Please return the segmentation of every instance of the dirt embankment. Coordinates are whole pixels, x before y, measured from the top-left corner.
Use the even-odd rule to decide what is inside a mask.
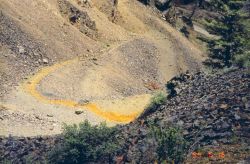
[[[137,1],[120,0],[118,4],[94,0],[88,4],[74,0],[41,0],[33,1],[1,0],[1,29],[0,34],[1,54],[0,58],[1,76],[1,103],[7,116],[1,120],[4,126],[0,133],[6,135],[10,134],[30,136],[42,134],[57,134],[61,132],[61,125],[63,121],[69,124],[78,123],[86,119],[95,124],[105,120],[112,125],[119,123],[126,123],[136,118],[149,102],[151,94],[157,89],[164,89],[164,84],[175,75],[186,70],[196,71],[201,68],[202,52],[177,31],[164,21],[159,18],[155,12]],[[8,126],[12,115],[17,118],[17,126]],[[52,119],[54,123],[48,123],[46,119]],[[110,14],[116,17],[111,20]],[[36,127],[36,131],[29,130]],[[21,126],[21,131],[16,133]]]
[[[72,26],[67,19],[61,16],[58,4],[56,1],[36,1],[30,2],[29,0],[19,1],[11,0],[9,1],[1,0],[0,9],[1,9],[0,18],[0,49],[1,57],[0,55],[1,71],[1,89],[0,93],[1,97],[5,96],[12,89],[22,80],[42,67],[53,64],[55,62],[75,57],[80,54],[89,54],[89,51],[94,52],[99,50],[100,45],[83,34]]]

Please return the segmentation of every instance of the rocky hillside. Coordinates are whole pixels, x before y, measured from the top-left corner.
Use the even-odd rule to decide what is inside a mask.
[[[156,156],[152,155],[152,150],[155,150],[156,146],[155,142],[152,142],[152,138],[147,137],[150,130],[150,123],[160,127],[166,127],[172,125],[180,126],[183,130],[184,137],[190,144],[188,151],[188,159],[192,152],[193,152],[199,148],[208,149],[207,151],[215,152],[224,151],[226,158],[221,161],[217,159],[211,159],[221,163],[230,162],[236,163],[238,161],[245,159],[249,160],[249,143],[250,131],[249,127],[250,123],[249,92],[250,91],[249,86],[250,78],[248,70],[235,70],[224,74],[217,74],[208,76],[203,73],[199,73],[194,75],[182,75],[173,79],[170,83],[178,84],[175,90],[177,91],[177,96],[166,100],[164,104],[160,106],[152,113],[122,128],[122,136],[126,141],[126,145],[124,148],[124,161],[132,162],[139,162],[146,163],[155,161]],[[212,161],[208,159],[200,159],[202,164],[202,160]],[[187,160],[191,162],[192,164],[192,160]]]
[[[196,162],[201,163],[232,163],[243,162],[247,163],[250,161],[249,156],[250,151],[249,146],[250,128],[249,91],[249,86],[250,78],[248,70],[241,70],[235,69],[222,74],[207,75],[203,73],[191,74],[183,74],[174,78],[169,82],[175,85],[176,96],[167,98],[164,103],[156,108],[153,112],[149,112],[132,123],[119,127],[120,134],[117,137],[125,142],[122,148],[113,159],[119,163],[152,163],[157,160],[157,156],[156,152],[157,142],[150,136],[151,126],[165,127],[172,126],[177,126],[181,127],[185,140],[189,142],[186,157],[186,163],[192,163]],[[44,161],[46,152],[51,149],[55,143],[60,142],[60,137],[48,137],[20,138],[10,137],[8,138],[1,138],[1,155],[4,159],[8,159],[16,163],[25,161],[27,157],[36,161]],[[201,158],[192,158],[192,153],[200,150],[203,153]],[[221,159],[215,153],[223,152],[225,157]],[[207,155],[208,152],[212,152],[215,156],[210,159]]]
[[[212,19],[218,16],[215,12],[205,11],[206,2],[199,4],[200,8],[194,11],[196,4],[192,1],[185,5],[185,1],[153,0],[38,0],[34,1],[26,0],[0,0],[0,159],[0,163],[46,163],[51,162],[50,158],[54,151],[59,154],[54,155],[54,162],[66,158],[68,159],[57,163],[79,163],[80,160],[92,163],[159,163],[163,162],[182,163],[250,163],[250,94],[250,80],[249,69],[230,68],[211,73],[206,73],[202,63],[207,57],[206,47],[197,38],[202,37],[210,39],[218,37],[209,33],[202,25],[202,19]],[[82,123],[85,119],[90,123],[80,133],[74,128],[67,141],[63,123],[70,125]],[[101,133],[96,125],[102,122],[106,122],[108,126]],[[248,11],[250,5],[246,5],[244,9]],[[154,97],[155,92],[161,93]]]

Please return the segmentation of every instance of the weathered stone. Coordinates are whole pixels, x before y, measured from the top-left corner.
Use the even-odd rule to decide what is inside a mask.
[[[49,62],[47,58],[43,58],[43,60],[42,58],[43,64],[48,64]]]
[[[179,120],[177,123],[178,126],[183,126],[184,122],[185,121]]]
[[[89,103],[90,101],[86,99],[82,100],[81,100],[77,103],[80,105],[85,105]]]
[[[76,116],[77,115],[79,115],[85,112],[83,111],[75,111]]]
[[[199,120],[195,120],[194,123],[194,124],[195,127],[199,127],[200,125],[200,121]]]
[[[241,117],[235,113],[234,116],[235,119],[237,120],[241,119]]]
[[[24,47],[22,46],[17,46],[18,48],[18,50],[20,54],[24,54],[26,52]]]

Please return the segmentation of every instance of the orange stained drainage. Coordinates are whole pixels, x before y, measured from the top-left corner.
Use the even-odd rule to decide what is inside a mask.
[[[72,59],[74,60],[70,60],[55,64],[54,65],[42,68],[39,72],[30,78],[24,85],[24,87],[25,91],[29,93],[38,100],[40,101],[48,104],[61,105],[72,108],[78,107],[77,108],[87,109],[92,112],[100,116],[109,121],[114,121],[123,123],[127,123],[135,119],[139,114],[139,112],[134,113],[127,115],[122,115],[114,112],[106,111],[105,112],[101,109],[95,104],[91,103],[85,105],[81,105],[71,100],[64,100],[50,99],[46,97],[39,93],[36,86],[41,82],[41,80],[49,74],[58,69],[66,65],[71,64],[78,61],[76,60],[78,59]]]

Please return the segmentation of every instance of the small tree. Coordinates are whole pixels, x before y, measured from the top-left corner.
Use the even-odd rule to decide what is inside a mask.
[[[234,61],[236,61],[238,55],[244,56],[245,59],[248,59],[244,62],[249,62],[250,55],[249,57],[250,37],[249,28],[248,24],[250,20],[246,18],[250,16],[242,9],[242,8],[246,1],[245,0],[241,1],[235,0],[212,0],[211,3],[212,9],[220,14],[220,17],[207,23],[207,26],[210,31],[216,35],[220,36],[220,39],[214,40],[210,40],[208,45],[209,45],[210,54],[209,54],[212,59],[219,59],[222,63],[221,67],[226,66],[228,67],[232,65]]]

